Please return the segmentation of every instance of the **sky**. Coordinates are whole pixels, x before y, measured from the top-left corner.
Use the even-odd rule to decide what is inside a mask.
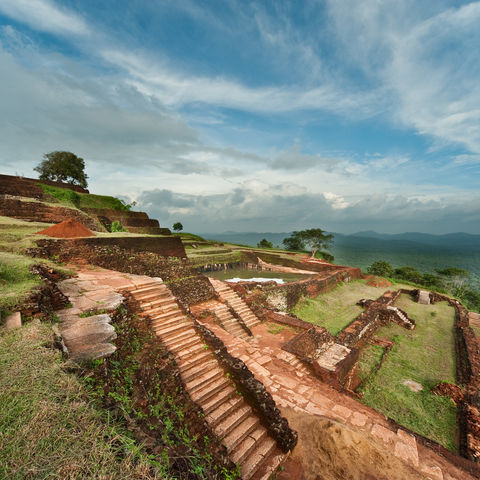
[[[0,173],[33,177],[44,153],[66,149],[85,159],[90,192],[117,196],[131,202],[167,227],[178,221],[190,232],[257,231],[283,232],[316,227],[345,234],[368,229],[386,233],[417,231],[437,234],[461,231],[480,235],[480,2],[433,0],[307,0],[299,1],[165,0],[133,1],[119,0],[0,0]]]

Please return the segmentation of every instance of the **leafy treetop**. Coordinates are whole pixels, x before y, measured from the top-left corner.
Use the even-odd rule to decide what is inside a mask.
[[[55,151],[43,155],[43,160],[34,170],[40,173],[39,179],[65,182],[85,188],[87,187],[87,179],[88,177],[85,172],[85,161],[71,152],[63,151]]]
[[[181,222],[177,222],[173,224],[173,230],[177,232],[179,232],[183,230],[183,226]]]
[[[334,235],[327,232],[319,228],[314,228],[305,230],[292,232],[291,236],[282,241],[287,250],[304,250],[307,246],[311,251],[311,256],[314,257],[316,252],[321,249],[328,249],[333,242]]]
[[[257,247],[262,248],[273,248],[273,246],[272,242],[268,241],[267,239],[263,238],[257,245]]]

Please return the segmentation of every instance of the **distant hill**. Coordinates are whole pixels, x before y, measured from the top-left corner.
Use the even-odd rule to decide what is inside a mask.
[[[466,269],[472,273],[471,282],[476,288],[480,288],[480,235],[474,235],[463,233],[456,233],[441,235],[433,235],[415,232],[410,232],[399,234],[381,234],[373,231],[357,232],[351,235],[335,234],[334,245],[330,252],[335,256],[335,263],[359,267],[364,270],[376,260],[384,260],[390,263],[395,267],[412,266],[423,272],[431,272],[451,266]],[[269,232],[226,232],[218,234],[200,234],[206,238],[223,242],[254,246],[264,238],[281,247],[283,239],[289,236],[290,232],[273,233]]]

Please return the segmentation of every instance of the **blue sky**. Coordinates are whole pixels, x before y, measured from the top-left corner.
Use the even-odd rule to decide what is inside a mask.
[[[316,226],[344,233],[370,229],[388,233],[411,231],[442,233],[461,231],[480,234],[480,2],[387,0],[261,1],[107,1],[1,0],[0,7],[0,161],[2,173],[30,176],[45,152],[68,149],[85,159],[91,192],[110,194],[137,201],[138,206],[167,226],[180,220],[189,231],[288,231]]]

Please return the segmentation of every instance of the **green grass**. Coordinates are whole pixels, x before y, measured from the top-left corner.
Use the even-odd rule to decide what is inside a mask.
[[[455,452],[456,408],[450,399],[432,394],[430,388],[442,381],[455,383],[454,309],[445,302],[432,305],[421,305],[412,301],[409,296],[403,294],[395,304],[407,312],[416,322],[416,328],[411,331],[394,324],[384,327],[377,332],[378,337],[387,338],[396,342],[378,373],[361,388],[364,393],[363,402],[408,428],[435,441]],[[421,384],[425,388],[417,393],[413,392],[406,386],[401,384],[405,380],[412,380]],[[360,364],[360,370],[365,370],[369,366]],[[368,354],[360,360],[368,363]]]
[[[55,198],[60,203],[63,205],[80,209],[89,208],[106,209],[110,209],[124,211],[128,210],[124,204],[116,197],[100,195],[78,193],[72,190],[46,185],[39,183],[39,185],[45,193]]]
[[[371,375],[372,375],[379,364],[385,351],[385,347],[377,345],[371,345],[369,344],[361,351],[359,359],[359,370],[358,375],[361,382],[363,382]]]
[[[31,290],[35,287],[41,284],[41,280],[28,270],[34,264],[39,262],[36,260],[18,255],[2,252],[0,252],[0,310],[9,310],[26,298]]]
[[[331,291],[320,295],[312,299],[305,297],[301,299],[293,310],[293,313],[303,320],[324,327],[335,336],[365,310],[356,304],[361,298],[376,299],[388,290],[397,290],[403,286],[399,284],[389,287],[374,287],[366,285],[365,280],[357,280],[346,284],[342,284],[336,287]]]
[[[134,446],[134,442],[119,425],[114,424],[93,408],[86,391],[76,376],[66,373],[58,351],[41,345],[51,342],[52,334],[50,327],[45,324],[29,324],[18,330],[0,333],[0,430],[1,434],[0,461],[0,478],[12,480],[31,479],[102,479],[113,478],[132,479],[136,478],[151,479],[150,468],[143,454]]]
[[[45,238],[35,233],[52,225],[51,224],[36,222],[28,222],[8,217],[0,216],[0,250],[16,253],[20,253],[25,249],[34,246],[34,242],[40,238]]]

